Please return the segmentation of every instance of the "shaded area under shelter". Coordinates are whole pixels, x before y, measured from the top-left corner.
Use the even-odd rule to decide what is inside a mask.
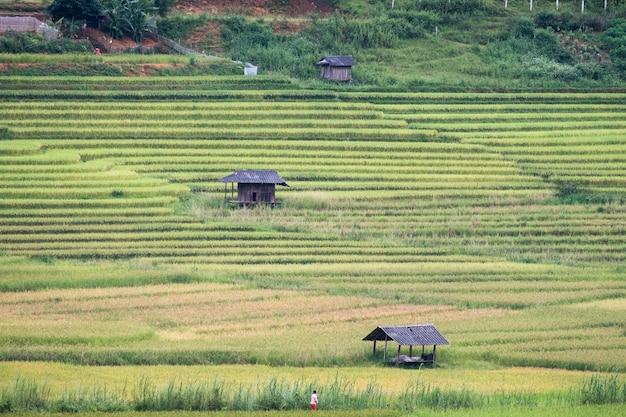
[[[417,324],[415,325],[391,326],[380,326],[375,329],[362,340],[365,341],[373,341],[373,355],[376,356],[377,341],[384,341],[384,353],[383,358],[385,362],[397,364],[407,364],[411,363],[422,364],[434,364],[436,361],[436,349],[437,345],[449,345],[449,343],[441,333],[437,330],[433,324]],[[391,358],[388,357],[388,341],[398,343],[397,354]],[[413,355],[413,346],[422,346],[421,353],[418,357]],[[402,346],[409,346],[409,355],[401,355],[401,350]],[[432,352],[428,353],[424,350],[427,345],[433,345]]]

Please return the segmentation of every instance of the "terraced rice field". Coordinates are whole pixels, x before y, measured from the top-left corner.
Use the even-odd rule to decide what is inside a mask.
[[[264,77],[242,80],[220,78],[110,81],[101,79],[7,79],[0,81],[0,283],[2,294],[1,350],[3,358],[49,357],[75,362],[111,362],[116,353],[122,362],[168,362],[189,354],[190,363],[245,362],[308,364],[362,361],[369,351],[359,340],[378,324],[429,321],[454,342],[447,352],[449,363],[469,356],[500,363],[586,369],[625,367],[626,271],[626,96],[622,94],[406,94],[296,90],[287,82]],[[240,169],[276,169],[291,187],[277,189],[278,208],[236,209],[223,202],[225,191],[218,179]],[[74,321],[78,315],[95,327],[87,333]],[[254,344],[261,333],[270,340],[261,347]],[[40,295],[16,292],[25,289],[41,289]],[[233,350],[240,352],[239,359],[225,358]],[[346,338],[337,346],[337,332]],[[146,284],[175,283],[154,288]]]

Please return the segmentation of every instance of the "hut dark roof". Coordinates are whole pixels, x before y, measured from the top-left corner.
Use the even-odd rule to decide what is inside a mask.
[[[395,326],[379,326],[364,338],[363,341],[392,340],[401,345],[409,346],[426,345],[449,345],[449,343],[438,331],[433,324],[419,324],[417,325]]]
[[[350,67],[356,64],[354,60],[353,60],[352,56],[325,56],[315,65],[328,65],[336,67]]]
[[[284,179],[280,177],[276,170],[237,170],[232,174],[222,178],[218,181],[225,183],[261,184],[276,184],[289,187]]]

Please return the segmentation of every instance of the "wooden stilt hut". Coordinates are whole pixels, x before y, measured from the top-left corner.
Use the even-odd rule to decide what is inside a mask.
[[[276,204],[275,193],[275,186],[276,184],[288,187],[284,179],[280,177],[277,171],[273,170],[238,170],[232,174],[222,178],[218,181],[225,183],[225,199],[228,200],[228,183],[231,183],[231,201],[238,203],[242,206],[254,205],[258,203],[266,203],[272,205]],[[237,183],[237,199],[234,201],[234,183]]]

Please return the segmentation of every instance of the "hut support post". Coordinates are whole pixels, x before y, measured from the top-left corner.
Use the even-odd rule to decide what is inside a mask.
[[[386,334],[385,338],[384,353],[383,359],[386,361],[387,355],[387,347],[388,337]]]
[[[411,356],[413,356],[412,352],[413,350],[413,345],[410,345],[409,350],[409,356],[413,357]]]
[[[376,340],[374,340],[373,343],[373,356],[377,355],[376,354]]]
[[[436,345],[433,345],[433,363],[435,363],[436,359]]]
[[[401,350],[401,345],[398,345],[397,356],[397,363],[399,363],[399,359]]]

